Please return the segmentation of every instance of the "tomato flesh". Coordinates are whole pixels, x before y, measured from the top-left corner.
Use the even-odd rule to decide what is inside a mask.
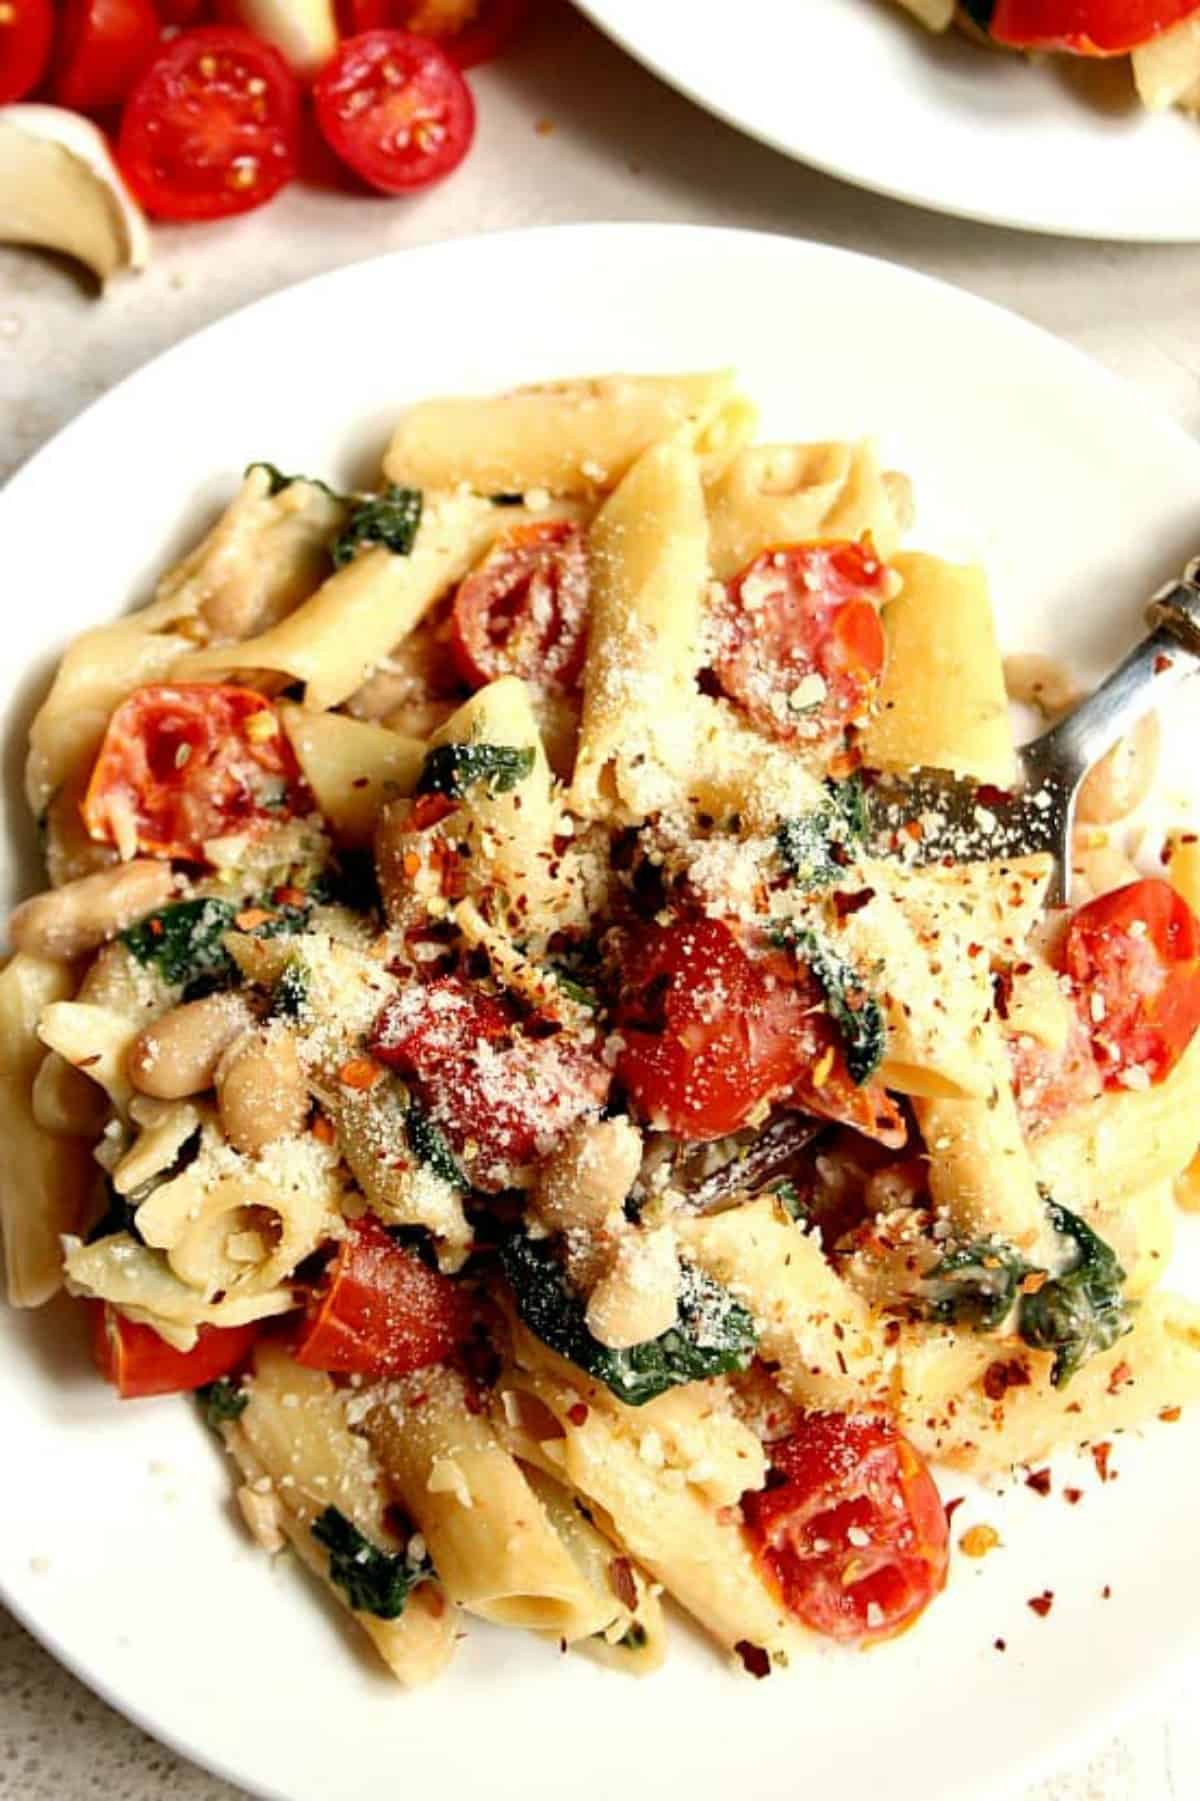
[[[892,593],[893,577],[868,540],[819,542],[783,547],[763,553],[726,586],[711,619],[717,650],[712,672],[726,696],[740,705],[756,727],[780,742],[824,742],[868,718],[884,665],[886,648],[878,607]]]
[[[1063,946],[1063,966],[1072,980],[1083,1016],[1089,1027],[1096,1059],[1107,1086],[1138,1086],[1161,1081],[1179,1061],[1200,1024],[1200,923],[1181,896],[1162,878],[1146,878],[1090,901],[1073,916]]]
[[[807,1416],[791,1436],[768,1446],[773,1471],[767,1488],[744,1495],[741,1504],[747,1535],[760,1567],[787,1607],[811,1629],[839,1641],[868,1644],[893,1635],[911,1625],[946,1584],[949,1551],[948,1521],[933,1478],[913,1446],[883,1420],[823,1414]]]
[[[415,1254],[396,1244],[378,1220],[369,1214],[351,1224],[307,1312],[293,1352],[297,1362],[307,1367],[374,1378],[395,1378],[447,1358],[469,1334],[474,1314],[466,1290],[423,1263]]]
[[[1124,54],[1147,42],[1198,11],[1196,0],[997,0],[987,30],[994,40],[1013,48],[1066,51],[1084,55],[1109,56]]]
[[[257,692],[228,685],[182,684],[149,686],[135,691],[112,715],[82,806],[82,818],[91,837],[128,851],[134,838],[137,850],[152,855],[206,862],[205,843],[234,830],[262,827],[302,808],[304,797],[298,766],[274,708]]]
[[[384,193],[399,194],[423,188],[449,175],[465,157],[475,133],[475,109],[471,93],[456,67],[434,41],[396,30],[371,30],[346,40],[315,82],[313,91],[319,130],[336,154],[369,185]]]
[[[19,101],[34,90],[43,78],[49,64],[53,38],[54,18],[51,0],[8,0],[8,4],[0,10],[0,105]]]
[[[1086,1104],[1101,1092],[1102,1082],[1088,1026],[1080,1015],[1074,1016],[1064,1045],[1053,1050],[1024,1034],[1007,1041],[1017,1105],[1026,1129],[1040,1128]]]
[[[195,1347],[183,1353],[166,1343],[152,1327],[127,1319],[108,1303],[93,1303],[92,1357],[100,1373],[123,1400],[192,1391],[236,1370],[247,1361],[260,1329],[257,1323],[231,1328],[200,1326]]]
[[[298,150],[300,117],[298,84],[277,50],[242,29],[216,26],[185,31],[161,50],[129,94],[117,143],[118,162],[132,190],[148,212],[167,220],[203,220],[235,215],[263,205],[294,177]]]
[[[474,688],[512,674],[551,691],[567,692],[577,684],[585,658],[590,583],[583,529],[564,520],[519,526],[497,543],[460,585],[453,601],[451,648],[459,675]]]
[[[510,1185],[515,1175],[549,1152],[581,1115],[599,1108],[607,1096],[611,1076],[598,1057],[566,1032],[539,1039],[528,1036],[501,1001],[456,976],[442,976],[423,986],[411,985],[386,1006],[375,1025],[371,1047],[376,1058],[403,1073],[461,1160],[473,1185],[490,1191]]]
[[[161,24],[152,0],[66,0],[59,28],[59,48],[54,84],[54,99],[60,105],[86,113],[120,104],[157,51]]]
[[[852,1083],[813,978],[782,956],[751,958],[728,925],[701,914],[682,915],[668,924],[656,922],[638,935],[624,962],[616,1018],[622,1044],[616,1073],[638,1114],[655,1127],[695,1142],[718,1138],[743,1128],[764,1105],[779,1101],[849,1124],[886,1143],[901,1144],[906,1136],[900,1114],[882,1089]]]

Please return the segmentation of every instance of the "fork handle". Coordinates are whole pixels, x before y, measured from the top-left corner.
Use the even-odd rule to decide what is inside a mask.
[[[1033,779],[1040,773],[1063,788],[1073,789],[1086,773],[1126,732],[1182,682],[1200,670],[1200,560],[1191,562],[1181,579],[1164,585],[1149,602],[1146,617],[1154,629],[1133,649],[1095,692],[1044,734],[1023,748],[1023,760]]]

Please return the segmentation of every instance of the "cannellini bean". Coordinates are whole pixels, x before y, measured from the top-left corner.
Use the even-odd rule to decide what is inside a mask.
[[[1004,659],[1004,680],[1009,699],[1035,708],[1047,719],[1055,718],[1077,704],[1083,695],[1067,669],[1053,658],[1033,652],[1012,654]]]
[[[49,1051],[43,1059],[34,1078],[31,1097],[33,1117],[40,1128],[57,1135],[93,1138],[101,1131],[108,1113],[108,1103],[105,1094],[83,1071],[72,1066],[58,1052]]]
[[[217,1066],[229,1045],[253,1024],[253,1016],[244,998],[236,994],[218,994],[175,1007],[142,1030],[131,1045],[127,1068],[130,1081],[143,1093],[168,1100],[185,1098],[209,1089],[214,1083]]]
[[[43,852],[51,885],[56,888],[118,863],[118,854],[115,848],[92,839],[84,827],[79,807],[86,790],[89,768],[86,762],[69,776],[47,804],[42,821]]]
[[[172,896],[174,880],[169,863],[155,859],[139,859],[77,879],[27,900],[16,908],[9,921],[9,935],[15,949],[67,962],[94,950],[148,913],[164,905]]]
[[[1081,787],[1077,804],[1077,818],[1085,823],[1104,824],[1127,817],[1146,799],[1154,783],[1159,758],[1161,734],[1157,713],[1150,713],[1137,723],[1126,737],[1122,738],[1088,774]]]
[[[551,1231],[603,1230],[619,1212],[636,1178],[642,1158],[642,1140],[635,1126],[622,1116],[610,1120],[578,1123],[541,1168],[535,1200],[538,1215]]]
[[[586,1323],[593,1336],[610,1348],[623,1349],[659,1336],[674,1323],[677,1311],[679,1268],[674,1229],[666,1225],[647,1231],[629,1231],[618,1239],[610,1267],[593,1288],[587,1305]]]
[[[309,1095],[294,1036],[287,1028],[278,1025],[244,1033],[227,1048],[215,1075],[221,1126],[234,1149],[253,1156],[274,1140],[301,1132],[309,1107]]]

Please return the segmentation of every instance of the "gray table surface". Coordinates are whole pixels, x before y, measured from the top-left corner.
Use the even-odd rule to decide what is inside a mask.
[[[1132,382],[1187,429],[1200,436],[1200,247],[1133,247],[1056,240],[953,221],[857,191],[779,157],[708,117],[629,60],[558,0],[552,0],[519,52],[474,77],[481,110],[477,149],[455,178],[426,197],[392,203],[340,193],[294,189],[264,212],[225,225],[155,230],[153,263],[143,276],[119,281],[98,301],[64,262],[0,249],[0,478],[5,477],[89,402],[162,349],[242,304],[312,274],[391,249],[484,231],[564,221],[647,219],[741,226],[809,237],[889,258],[957,283],[1062,335]],[[239,1793],[163,1749],[92,1696],[0,1609],[0,1801],[143,1801],[168,1790],[176,1801],[225,1801]],[[1163,1694],[1151,1712],[1129,1724],[1086,1763],[1039,1785],[1013,1801],[1189,1801],[1200,1793],[1200,1724],[1186,1697]]]

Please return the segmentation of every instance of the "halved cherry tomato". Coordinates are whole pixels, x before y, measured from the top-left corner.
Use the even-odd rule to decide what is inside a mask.
[[[475,133],[475,108],[471,93],[456,67],[434,41],[395,30],[372,30],[346,40],[316,81],[313,91],[319,129],[336,154],[369,185],[385,193],[399,194],[422,188],[448,175],[464,159]]]
[[[136,690],[112,715],[80,811],[91,838],[157,856],[206,861],[205,842],[236,829],[260,827],[300,808],[305,797],[294,753],[270,702],[251,690],[221,684],[152,685]]]
[[[739,1131],[763,1105],[778,1101],[843,1122],[896,1147],[904,1142],[904,1123],[890,1098],[879,1087],[856,1087],[849,1076],[814,980],[784,956],[751,958],[727,924],[696,913],[649,926],[634,942],[624,962],[616,1018],[622,1044],[616,1072],[637,1112],[655,1127],[697,1142]]]
[[[257,1322],[232,1328],[200,1327],[195,1348],[182,1353],[165,1342],[153,1328],[127,1319],[109,1304],[96,1302],[93,1306],[92,1358],[104,1379],[116,1388],[121,1399],[188,1392],[233,1372],[246,1362],[260,1330]]]
[[[57,104],[87,113],[120,104],[157,51],[160,39],[160,20],[152,0],[66,0],[61,15],[53,94]]]
[[[21,100],[35,89],[45,74],[50,58],[54,25],[52,0],[8,0],[8,4],[0,8],[0,104],[7,104]]]
[[[1155,37],[1199,10],[1196,0],[996,0],[986,27],[994,41],[1019,49],[1064,50],[1085,55],[1108,56],[1124,54]]]
[[[1073,1016],[1066,1040],[1060,1047],[1050,1048],[1023,1032],[1006,1038],[1014,1090],[1022,1121],[1027,1129],[1041,1127],[1087,1103],[1101,1092],[1102,1083],[1089,1028],[1083,1017]]]
[[[393,0],[337,0],[336,13],[340,32],[343,39],[374,30],[388,28],[395,24]]]
[[[542,1039],[529,1036],[502,1002],[456,976],[442,976],[423,986],[408,986],[382,1011],[373,1032],[372,1051],[379,1060],[401,1071],[452,1146],[474,1186],[492,1190],[511,1185],[514,1173],[550,1152],[582,1114],[598,1109],[606,1099],[611,1077],[598,1056],[566,1031]]]
[[[1090,1029],[1097,1061],[1108,1086],[1161,1081],[1180,1059],[1200,1024],[1200,923],[1181,896],[1162,878],[1147,878],[1090,901],[1073,917],[1064,942],[1063,966],[1074,983],[1081,1012]]]
[[[589,600],[589,573],[583,529],[565,520],[521,525],[499,540],[460,585],[453,601],[451,646],[458,671],[469,685],[476,687],[512,674],[547,689],[566,692],[576,685],[585,658]]]
[[[374,1378],[395,1378],[444,1359],[469,1335],[474,1311],[466,1289],[425,1265],[416,1254],[397,1245],[377,1219],[368,1215],[351,1224],[310,1304],[294,1348],[295,1361],[307,1367]]]
[[[186,31],[165,46],[143,74],[126,101],[117,146],[118,162],[132,190],[147,211],[161,218],[180,220],[214,219],[248,211],[269,201],[294,176],[299,140],[300,97],[297,82],[276,50],[240,28],[214,26]]]
[[[826,740],[867,718],[884,664],[886,648],[878,607],[892,592],[893,577],[867,538],[862,542],[832,541],[781,547],[761,554],[728,585],[711,618],[717,646],[713,673],[726,695],[744,708],[755,727],[783,742]]]
[[[945,1585],[948,1566],[948,1522],[937,1488],[923,1460],[905,1438],[882,1420],[829,1414],[807,1416],[792,1435],[768,1446],[773,1473],[765,1489],[743,1495],[741,1506],[751,1547],[785,1606],[813,1630],[843,1642],[871,1643],[895,1634],[912,1624]]]

